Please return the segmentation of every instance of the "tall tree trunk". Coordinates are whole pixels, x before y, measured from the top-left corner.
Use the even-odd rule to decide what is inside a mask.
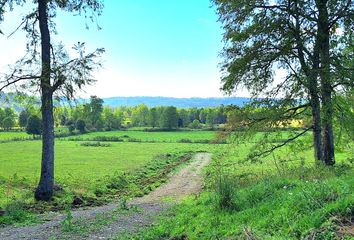
[[[319,95],[318,79],[319,59],[319,43],[317,40],[315,43],[312,62],[312,68],[310,72],[309,83],[308,90],[309,88],[310,93],[312,113],[313,123],[313,135],[314,151],[314,155],[315,159],[319,162],[323,162],[323,150],[321,132],[322,134],[321,119],[321,107]]]
[[[53,194],[54,176],[54,128],[53,105],[53,91],[50,79],[51,64],[50,57],[50,34],[48,24],[48,11],[47,4],[48,0],[38,0],[39,21],[39,25],[41,36],[41,59],[42,63],[41,82],[41,98],[42,104],[41,108],[42,116],[42,151],[41,174],[39,183],[35,193],[35,198],[38,200],[43,200],[47,201],[50,200]]]
[[[322,109],[323,138],[323,155],[324,161],[326,165],[332,165],[335,163],[334,152],[333,120],[333,107],[331,79],[330,68],[330,47],[329,38],[330,34],[329,23],[329,19],[327,5],[328,0],[317,0],[316,2],[319,13],[318,22],[318,38],[320,49],[320,62],[321,64],[319,73],[321,82]]]
[[[311,101],[312,115],[313,123],[312,121],[313,133],[314,155],[316,161],[321,162],[319,161],[323,161],[323,151],[321,135],[322,128],[321,127],[320,103],[320,102],[317,95],[318,94],[311,94]]]
[[[319,162],[323,160],[323,152],[321,134],[322,129],[321,126],[321,108],[319,96],[318,78],[319,58],[319,46],[318,41],[315,42],[313,55],[312,56],[312,66],[309,66],[306,62],[306,58],[304,52],[304,41],[301,35],[300,21],[298,15],[295,15],[295,28],[293,31],[294,36],[296,40],[298,56],[299,58],[301,67],[304,72],[307,79],[304,83],[305,86],[309,91],[310,102],[312,110],[312,120],[313,136],[314,152],[314,156],[315,160]],[[299,8],[297,1],[295,1],[295,12],[299,12]]]

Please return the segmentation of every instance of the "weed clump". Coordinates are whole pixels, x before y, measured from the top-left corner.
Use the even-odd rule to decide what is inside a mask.
[[[0,226],[3,225],[16,224],[21,223],[21,225],[25,225],[29,223],[38,222],[38,219],[34,216],[36,215],[32,214],[25,210],[24,205],[23,203],[16,201],[5,206],[4,210],[1,210]]]
[[[226,175],[221,175],[216,179],[215,188],[216,200],[216,204],[219,209],[226,210],[237,210],[237,206],[235,202],[236,192],[236,187],[234,181],[230,176]]]

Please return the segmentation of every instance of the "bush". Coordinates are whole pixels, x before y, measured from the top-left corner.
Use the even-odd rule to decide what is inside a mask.
[[[210,143],[210,140],[206,139],[198,139],[200,140],[195,140],[194,143],[199,143],[206,144]]]
[[[92,142],[84,142],[80,144],[80,146],[84,146],[95,147],[109,147],[112,145],[108,143]]]
[[[176,142],[183,143],[192,143],[192,140],[190,139],[181,139]]]
[[[142,140],[141,139],[133,138],[128,138],[127,141],[130,142],[142,142]]]
[[[92,139],[95,141],[99,141],[112,142],[123,142],[124,140],[120,138],[122,137],[110,136],[96,136]]]
[[[28,119],[28,120],[26,128],[26,132],[29,134],[36,135],[41,135],[42,131],[42,120],[36,115],[31,115]]]
[[[2,125],[4,129],[9,130],[15,126],[15,119],[12,117],[7,117],[3,119]]]
[[[189,127],[195,129],[199,129],[201,126],[201,122],[200,124],[199,120],[195,119],[192,123],[189,124]]]
[[[86,131],[86,122],[84,120],[80,119],[78,119],[76,123],[76,129],[81,133],[85,133]]]

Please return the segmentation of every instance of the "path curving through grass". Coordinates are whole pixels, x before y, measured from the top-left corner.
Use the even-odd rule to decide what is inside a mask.
[[[65,214],[53,213],[43,217],[44,223],[32,226],[18,227],[11,226],[0,229],[0,239],[6,240],[29,239],[34,239],[38,240],[51,239],[109,239],[120,234],[125,234],[139,229],[152,224],[155,218],[172,205],[187,196],[201,192],[203,180],[202,170],[211,160],[211,153],[196,153],[190,163],[171,176],[168,182],[162,185],[143,197],[134,199],[128,203],[112,203],[107,205],[85,209],[76,210]]]

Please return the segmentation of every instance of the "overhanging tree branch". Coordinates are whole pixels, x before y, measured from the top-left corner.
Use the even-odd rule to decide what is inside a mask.
[[[28,80],[32,80],[41,78],[39,77],[41,76],[37,76],[29,75],[19,76],[11,75],[10,77],[5,80],[1,81],[0,80],[0,84],[2,84],[2,86],[0,86],[0,91],[2,91],[6,88],[21,81]]]
[[[248,155],[252,158],[256,158],[268,156],[270,154],[275,150],[282,147],[291,142],[297,139],[302,136],[307,132],[313,128],[311,127],[309,127],[293,137],[287,139],[282,143],[277,145],[273,145],[271,148],[264,151],[257,153]]]

